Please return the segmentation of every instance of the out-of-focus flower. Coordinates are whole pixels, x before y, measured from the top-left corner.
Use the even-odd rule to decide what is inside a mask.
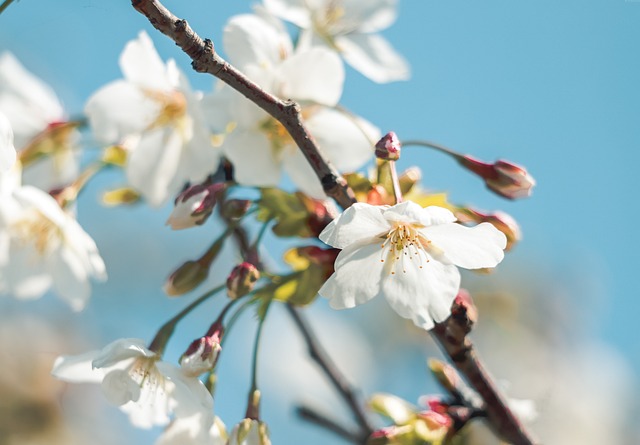
[[[244,262],[234,267],[234,268],[228,277],[226,282],[227,288],[227,295],[232,299],[236,299],[245,295],[252,291],[256,283],[260,277],[260,271],[252,264],[248,262]]]
[[[320,239],[331,246],[342,249],[335,262],[336,271],[320,289],[319,294],[330,299],[330,305],[337,309],[354,307],[380,295],[384,296],[394,310],[402,317],[410,319],[419,327],[429,329],[449,316],[452,302],[458,293],[460,282],[460,275],[457,267],[472,269],[494,267],[503,259],[506,237],[491,224],[483,223],[470,229],[455,223],[456,218],[449,210],[434,206],[423,208],[413,202],[407,201],[391,207],[356,203],[344,212],[320,234]]]
[[[368,1],[354,0],[320,0],[316,1],[298,0],[265,0],[264,4],[271,13],[293,23],[303,29],[298,46],[307,47],[320,45],[339,52],[351,66],[373,81],[381,83],[408,79],[411,73],[408,64],[378,32],[390,26],[396,19],[396,0],[372,0]]]
[[[509,199],[517,199],[529,197],[536,182],[524,167],[518,165],[505,160],[499,160],[492,164],[486,163],[478,160],[468,155],[462,156],[460,155],[457,159],[461,165],[483,178],[488,188],[497,194]]]
[[[373,155],[373,144],[379,137],[379,132],[368,122],[334,109],[341,96],[344,78],[344,69],[338,57],[328,49],[315,47],[305,51],[292,53],[292,44],[281,23],[276,18],[242,14],[231,19],[224,32],[224,46],[230,60],[262,88],[278,97],[291,99],[300,103],[305,125],[324,154],[341,171],[352,171],[362,166]],[[321,184],[308,162],[284,127],[276,120],[243,96],[227,87],[223,87],[206,102],[210,120],[220,129],[232,129],[225,137],[222,146],[225,156],[234,164],[234,177],[240,184],[266,187],[278,185],[283,169],[299,189],[316,199],[325,197]]]
[[[90,296],[91,288],[89,282],[91,278],[101,280],[106,280],[105,265],[92,238],[83,230],[74,217],[65,212],[50,195],[32,186],[19,186],[19,172],[11,171],[0,178],[0,292],[9,294],[22,299],[37,298],[51,288],[75,310],[81,310]]]
[[[16,160],[16,151],[13,142],[14,138],[12,129],[10,123],[4,114],[0,111],[0,173],[5,172],[13,167]]]
[[[499,230],[504,233],[507,238],[507,245],[505,250],[510,250],[514,245],[516,243],[521,240],[522,236],[520,228],[517,222],[509,215],[501,211],[497,211],[492,213],[485,213],[468,207],[466,208],[459,208],[454,212],[459,221],[463,223],[471,223],[478,224],[484,222],[491,223]]]
[[[163,63],[146,33],[141,32],[137,39],[128,42],[120,57],[120,67],[125,78],[110,83],[98,90],[87,102],[85,110],[96,138],[107,144],[122,143],[131,150],[125,168],[128,180],[152,205],[160,205],[170,196],[176,194],[185,182],[200,183],[218,167],[219,151],[213,147],[200,107],[200,94],[193,92],[186,78],[178,68],[173,60]]]
[[[79,135],[75,129],[77,124],[68,122],[62,105],[53,90],[40,79],[25,69],[11,52],[0,53],[0,112],[4,113],[10,122],[15,138],[14,143],[18,151],[28,150],[29,167],[25,172],[23,180],[26,184],[30,184],[45,190],[61,187],[72,181],[78,175],[78,162],[74,147]]]
[[[166,223],[174,230],[180,230],[193,227],[204,224],[213,211],[218,198],[218,193],[226,188],[224,183],[206,183],[190,186],[180,193],[176,199],[174,208]]]
[[[227,443],[229,445],[271,445],[267,425],[263,422],[255,419],[245,418],[235,426],[231,434]]]
[[[93,351],[76,356],[62,356],[55,361],[52,373],[55,377],[68,382],[79,383],[100,383],[107,400],[129,415],[130,420],[135,426],[143,428],[169,424],[171,414],[181,417],[187,417],[199,412],[211,412],[213,408],[213,400],[201,381],[194,377],[189,377],[178,368],[168,363],[160,361],[160,357],[146,347],[142,339],[119,339],[98,351]]]

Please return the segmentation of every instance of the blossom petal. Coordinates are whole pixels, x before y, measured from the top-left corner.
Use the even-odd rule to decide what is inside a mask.
[[[47,268],[53,278],[53,287],[57,294],[69,303],[69,304],[74,311],[79,311],[83,309],[90,296],[91,288],[87,271],[85,265],[78,256],[70,249],[62,247],[50,255],[47,259]]]
[[[341,20],[348,23],[358,23],[357,30],[363,33],[373,33],[387,28],[394,23],[397,17],[396,6],[397,8],[397,0],[371,0],[363,1],[358,0],[354,1],[343,1],[344,13]]]
[[[250,65],[258,65],[266,69],[271,69],[292,52],[293,46],[288,34],[256,14],[244,14],[233,17],[224,28],[223,42],[225,50],[231,63],[243,70]]]
[[[127,370],[116,369],[109,372],[105,375],[101,385],[103,393],[108,401],[114,405],[119,406],[131,401],[137,401],[140,396],[140,385],[132,379]]]
[[[484,223],[471,228],[456,224],[446,224],[428,227],[419,230],[432,242],[435,247],[442,251],[447,259],[457,266],[469,269],[488,268],[495,267],[503,258],[506,245],[506,236],[489,223]]]
[[[141,89],[132,83],[122,80],[118,80],[104,86],[90,97],[85,107],[85,112],[88,118],[95,137],[103,143],[114,143],[121,142],[126,136],[141,132],[150,126],[157,118],[161,110],[159,102],[155,101]]]
[[[275,15],[284,19],[302,28],[308,28],[311,24],[311,10],[306,6],[306,2],[301,0],[264,0],[263,2],[268,11]]]
[[[273,155],[270,141],[263,134],[252,131],[242,131],[238,129],[226,137],[223,146],[223,150],[227,158],[233,163],[235,179],[241,184],[251,186],[274,186],[278,184],[281,175],[280,166],[275,160]]]
[[[339,249],[343,249],[352,244],[368,240],[372,243],[375,238],[386,235],[390,230],[390,226],[382,215],[382,208],[364,203],[355,203],[341,214],[324,229],[319,236],[320,240],[329,245]]]
[[[92,368],[92,362],[100,353],[99,349],[78,355],[72,356],[60,356],[55,360],[51,374],[58,379],[69,382],[80,383],[100,383],[104,377],[105,372],[100,369]]]
[[[104,347],[96,356],[92,363],[93,368],[101,368],[113,366],[124,360],[137,357],[151,357],[155,356],[155,353],[151,351],[145,346],[145,342],[140,339],[131,338],[129,339],[119,339]]]
[[[119,63],[125,79],[130,82],[141,88],[162,91],[166,91],[172,89],[174,85],[168,78],[166,67],[157,52],[150,38],[145,31],[141,31],[136,39],[129,41],[126,45],[120,57]]]
[[[379,244],[366,241],[352,244],[341,251],[336,260],[336,271],[322,287],[318,292],[321,296],[330,299],[330,306],[335,309],[351,308],[364,303],[381,294],[380,281],[383,271],[383,265],[380,255],[381,250]]]
[[[307,127],[316,140],[320,149],[339,170],[345,172],[354,171],[373,158],[374,146],[380,135],[378,129],[363,119],[353,116],[349,116],[340,111],[323,107],[319,107],[307,120]]]
[[[13,142],[13,132],[9,122],[5,115],[0,112],[0,173],[4,173],[12,168],[16,160],[16,151]]]
[[[328,106],[336,106],[342,94],[345,74],[341,60],[334,52],[322,47],[315,47],[306,51],[296,53],[282,62],[279,67],[281,76],[282,86],[280,93],[282,97],[300,101],[305,100],[313,101]]]
[[[173,127],[162,127],[144,133],[138,145],[131,153],[126,169],[127,177],[131,185],[138,189],[149,203],[153,206],[159,206],[173,193],[178,191],[174,188],[179,188],[181,184],[174,184],[175,176],[179,165],[183,143],[179,133]]]
[[[417,204],[411,201],[405,201],[388,208],[384,212],[384,217],[389,221],[405,222],[425,226],[429,226],[452,223],[457,220],[455,216],[452,212],[445,208],[437,206],[431,206],[424,208]]]
[[[427,330],[433,327],[434,321],[439,322],[448,317],[452,303],[459,289],[460,281],[460,275],[456,267],[452,265],[447,265],[434,260],[422,263],[423,268],[419,268],[418,262],[415,260],[405,261],[402,268],[396,263],[394,268],[395,274],[388,273],[382,279],[382,289],[386,298],[390,305],[401,317],[410,319],[418,326]]]
[[[409,79],[410,75],[410,69],[408,64],[404,58],[399,54],[395,50],[386,39],[379,35],[375,34],[350,34],[336,37],[335,41],[345,60],[355,69],[373,81],[379,83],[385,83],[389,82]]]
[[[283,166],[285,171],[299,190],[313,198],[320,199],[325,199],[326,195],[321,184],[319,179],[307,160],[297,146],[288,146],[283,150],[288,153],[282,158]]]

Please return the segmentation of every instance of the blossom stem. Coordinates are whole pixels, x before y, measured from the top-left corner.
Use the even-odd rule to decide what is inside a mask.
[[[199,297],[168,321],[160,328],[150,344],[149,349],[155,352],[160,357],[162,357],[167,344],[173,333],[178,322],[180,321],[194,309],[213,295],[226,288],[226,284],[222,284],[210,290]]]
[[[451,316],[443,322],[436,325],[430,332],[439,345],[459,371],[484,401],[484,408],[489,423],[499,436],[514,445],[531,445],[535,444],[530,434],[509,408],[506,401],[489,375],[475,351],[473,343],[467,336],[471,329],[473,322],[469,317],[467,311],[464,306],[458,306],[454,303]]]
[[[283,125],[302,152],[319,179],[326,194],[331,197],[342,207],[346,209],[356,202],[355,196],[346,181],[321,153],[303,122],[299,105],[293,101],[280,99],[264,90],[223,59],[215,52],[213,44],[210,40],[204,40],[193,31],[186,21],[177,17],[157,0],[132,0],[133,7],[147,18],[154,27],[171,39],[192,59],[192,66],[197,72],[210,74],[218,78],[259,106]]]
[[[398,177],[395,161],[389,161],[387,162],[389,170],[392,183],[392,187],[394,192],[395,204],[399,204],[403,201],[403,197]]]
[[[465,156],[450,148],[440,144],[434,142],[421,140],[409,140],[407,141],[402,141],[402,146],[420,146],[434,149],[441,152],[453,157],[454,158],[459,161]]]
[[[63,208],[76,201],[80,193],[92,178],[103,169],[110,165],[101,161],[97,161],[86,168],[72,184],[58,191],[53,191],[52,194],[54,197]]]
[[[359,444],[363,444],[367,442],[357,434],[349,430],[345,427],[341,425],[336,421],[307,406],[298,406],[296,409],[296,413],[303,419],[311,423],[313,423],[330,431],[343,438],[348,441]]]
[[[259,318],[254,345],[253,353],[251,387],[249,395],[249,401],[245,417],[257,420],[259,420],[259,406],[260,398],[257,381],[258,357],[264,324],[268,310],[270,306],[270,302],[268,302],[261,317]]]
[[[361,435],[365,440],[373,432],[373,428],[370,424],[362,405],[358,399],[354,389],[340,372],[320,345],[307,322],[300,313],[299,309],[287,303],[286,307],[303,337],[307,346],[309,355],[319,366],[331,382],[334,387],[350,408],[361,430]]]

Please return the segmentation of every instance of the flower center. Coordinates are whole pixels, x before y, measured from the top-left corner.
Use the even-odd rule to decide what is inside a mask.
[[[403,273],[406,273],[408,263],[412,268],[417,264],[418,268],[422,269],[424,264],[430,261],[427,251],[428,246],[431,242],[418,232],[415,226],[411,224],[402,222],[396,222],[384,239],[384,241],[381,245],[382,252],[380,261],[389,263],[390,274],[395,275],[397,266],[401,267]]]
[[[14,223],[12,227],[12,231],[16,236],[20,243],[25,244],[32,243],[39,255],[44,255],[48,252],[53,240],[62,238],[62,232],[60,228],[38,211],[33,210],[32,214]]]
[[[187,102],[184,94],[178,91],[165,92],[161,91],[147,90],[145,94],[160,105],[161,109],[155,121],[153,122],[152,127],[157,127],[169,125],[177,125],[187,113]]]

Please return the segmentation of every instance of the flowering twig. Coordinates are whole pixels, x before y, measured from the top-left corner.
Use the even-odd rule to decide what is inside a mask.
[[[430,331],[432,335],[452,361],[459,372],[465,376],[468,382],[484,401],[484,409],[490,424],[498,435],[513,445],[531,445],[535,443],[525,428],[509,408],[504,398],[487,372],[476,354],[473,343],[467,336],[475,320],[475,309],[466,302],[456,299],[453,305],[451,316],[443,322],[438,324]]]
[[[174,41],[192,60],[192,67],[198,72],[212,74],[242,94],[276,119],[284,126],[298,146],[313,169],[321,183],[326,194],[334,199],[341,207],[346,208],[355,202],[354,194],[345,181],[320,152],[315,142],[303,123],[299,105],[293,101],[280,99],[268,93],[223,59],[215,52],[213,44],[210,40],[204,40],[193,31],[186,21],[175,16],[157,0],[132,0],[133,7],[147,18],[154,27]]]
[[[346,380],[329,358],[326,353],[321,347],[312,332],[309,326],[299,312],[299,309],[287,303],[286,308],[301,332],[307,346],[310,357],[317,363],[350,408],[361,429],[362,438],[366,439],[373,431],[362,405],[359,401],[353,388]]]

